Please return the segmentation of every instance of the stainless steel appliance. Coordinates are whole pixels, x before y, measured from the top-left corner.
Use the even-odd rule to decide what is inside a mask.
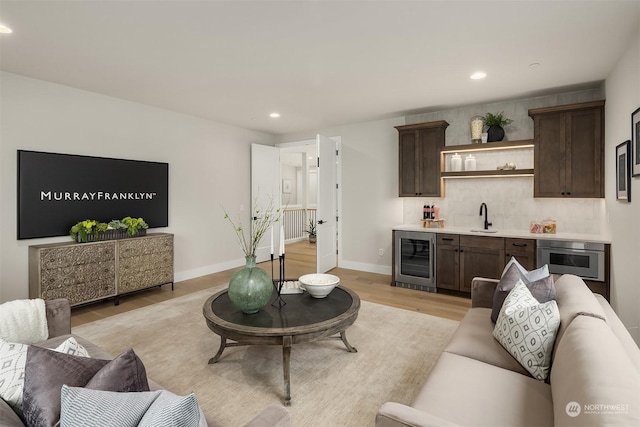
[[[395,231],[395,274],[394,281],[397,286],[431,292],[436,292],[435,267],[435,234],[415,231]]]
[[[584,279],[605,282],[605,245],[601,243],[560,241],[550,240],[537,240],[537,263],[539,268],[547,263],[550,273],[555,274],[571,274],[576,275]]]

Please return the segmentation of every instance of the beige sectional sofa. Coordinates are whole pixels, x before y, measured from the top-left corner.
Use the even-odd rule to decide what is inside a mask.
[[[578,276],[564,275],[555,281],[556,298],[560,319],[552,356],[551,372],[547,382],[536,380],[505,350],[492,334],[495,325],[489,320],[494,291],[498,281],[485,279],[474,279],[472,286],[472,306],[427,378],[423,387],[410,406],[392,402],[385,403],[378,411],[376,422],[377,427],[408,426],[599,426],[611,425],[624,426],[640,426],[640,350],[603,296],[592,293]]]
[[[70,311],[70,305],[66,299],[45,301],[47,322],[49,337],[46,341],[35,343],[37,347],[54,348],[72,336],[86,349],[92,358],[111,360],[113,356],[101,348],[81,337],[71,334]],[[282,405],[271,405],[260,412],[244,427],[267,427],[271,426],[286,427],[291,425],[289,413]],[[24,426],[23,422],[6,402],[0,398],[0,426],[7,427],[14,427]],[[208,426],[213,427],[217,426],[214,414],[206,414],[206,421],[201,412],[200,426]],[[163,389],[162,387],[148,378],[149,390],[154,391]]]

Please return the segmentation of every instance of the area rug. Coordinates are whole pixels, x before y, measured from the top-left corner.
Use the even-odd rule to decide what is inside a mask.
[[[349,354],[341,340],[294,344],[291,355],[291,384],[292,404],[288,408],[294,426],[373,426],[378,408],[387,400],[410,404],[457,326],[459,322],[363,301],[356,321],[347,331],[348,340],[359,352]],[[208,365],[208,361],[218,350],[220,338],[209,330],[202,314],[202,307],[207,298],[225,286],[205,290],[73,328],[73,333],[88,339],[115,355],[132,347],[144,363],[150,378],[175,393],[184,395],[194,391],[208,421],[224,427],[242,426],[268,405],[282,403],[284,390],[281,346],[255,346],[226,348],[218,364]]]

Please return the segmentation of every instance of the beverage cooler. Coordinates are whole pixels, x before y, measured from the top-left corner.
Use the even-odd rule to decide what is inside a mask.
[[[415,231],[394,231],[395,238],[394,281],[397,286],[431,292],[436,292],[435,268],[435,234]]]

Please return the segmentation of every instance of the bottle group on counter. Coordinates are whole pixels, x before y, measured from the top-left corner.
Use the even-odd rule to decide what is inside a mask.
[[[424,205],[423,208],[423,219],[428,220],[432,220],[439,219],[439,207],[429,202],[430,203]]]

